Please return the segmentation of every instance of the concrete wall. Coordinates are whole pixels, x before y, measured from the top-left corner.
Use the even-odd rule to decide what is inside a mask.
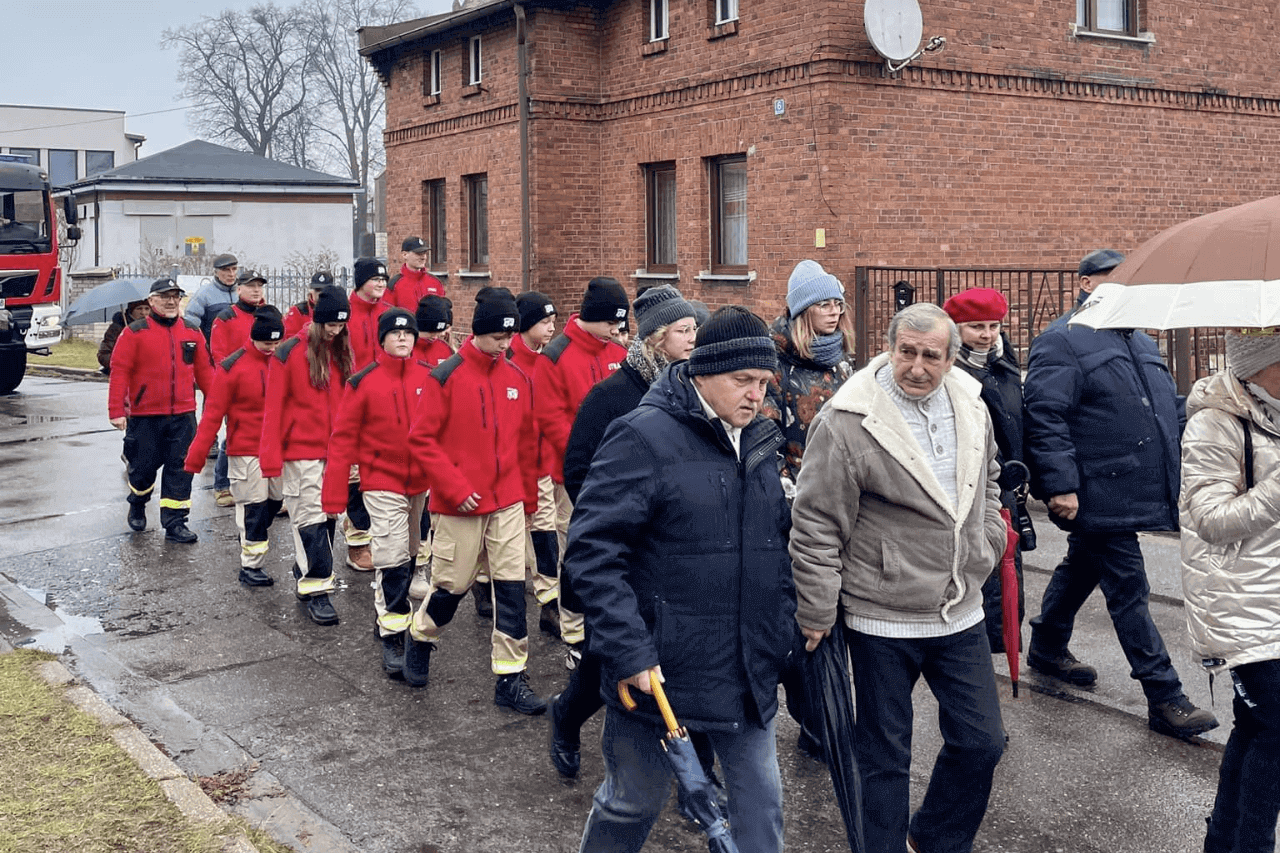
[[[126,117],[124,111],[78,109],[28,106],[0,105],[0,151],[7,153],[15,148],[40,150],[40,165],[49,168],[49,149],[75,150],[77,154],[76,178],[86,177],[85,151],[112,151],[114,156],[114,168],[137,160],[135,145],[126,138]]]

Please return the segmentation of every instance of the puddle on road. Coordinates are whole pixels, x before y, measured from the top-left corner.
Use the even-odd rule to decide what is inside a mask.
[[[76,416],[62,416],[46,415],[35,413],[25,413],[16,415],[2,415],[2,423],[6,426],[18,426],[47,424],[75,420]]]
[[[40,631],[25,639],[14,644],[18,647],[36,649],[59,655],[63,654],[69,646],[73,638],[106,633],[101,622],[98,618],[80,616],[68,612],[56,606],[52,611],[62,622],[58,627],[45,631]],[[22,590],[43,606],[47,606],[48,600],[46,591],[19,586]]]

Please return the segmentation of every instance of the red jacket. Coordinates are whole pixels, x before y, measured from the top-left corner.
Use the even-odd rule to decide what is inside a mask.
[[[318,389],[311,384],[307,355],[307,338],[300,336],[289,339],[279,346],[270,361],[259,454],[263,477],[280,476],[284,461],[326,459],[334,419],[343,395],[343,388],[337,364],[330,359],[330,380],[325,388]]]
[[[534,407],[537,412],[537,397],[538,381],[537,374],[543,360],[538,357],[540,353],[530,349],[520,334],[515,334],[508,356],[529,379],[534,389]],[[539,477],[552,475],[554,452],[539,428],[535,417],[532,426],[537,435],[537,473]]]
[[[427,270],[414,271],[403,265],[400,272],[390,280],[382,301],[403,308],[411,313],[415,313],[420,299],[428,295],[445,296],[445,289],[442,283]]]
[[[152,314],[128,326],[120,335],[112,354],[108,402],[109,417],[171,415],[195,412],[195,385],[208,395],[214,383],[214,370],[204,337],[197,325],[189,323],[181,317],[165,320]]]
[[[391,306],[383,300],[373,303],[353,294],[350,298],[350,318],[348,322],[348,328],[353,355],[353,367],[357,372],[375,361],[378,353],[382,351],[378,339],[377,329],[378,317]]]
[[[618,369],[626,358],[626,350],[613,341],[602,341],[581,328],[576,321],[578,314],[573,314],[560,334],[540,354],[543,361],[536,373],[535,401],[537,425],[552,449],[551,474],[556,483],[563,483],[563,458],[574,419],[581,402],[592,387]]]
[[[431,491],[429,510],[448,515],[483,515],[522,502],[527,515],[537,509],[537,484],[533,431],[529,426],[533,411],[528,378],[506,358],[485,355],[468,340],[456,354],[432,372],[408,440],[417,469],[424,472]],[[470,513],[459,512],[458,506],[474,493],[481,495],[478,507]]]
[[[242,301],[237,301],[217,316],[213,323],[210,338],[210,350],[215,367],[220,366],[223,360],[238,349],[247,346],[254,319],[254,312],[258,306],[248,304]]]
[[[349,467],[354,463],[360,466],[360,490],[365,491],[384,491],[407,495],[425,491],[421,476],[412,474],[408,440],[410,428],[430,372],[429,367],[413,358],[395,358],[380,350],[376,361],[359,372],[348,381],[330,442],[322,493],[322,506],[326,512],[340,513],[347,507]]]
[[[198,429],[189,447],[184,466],[190,473],[199,473],[203,468],[208,452],[216,438],[224,416],[227,420],[227,452],[229,456],[257,456],[259,451],[270,356],[250,344],[223,360],[211,394],[207,395]]]
[[[454,350],[444,338],[440,338],[430,341],[426,340],[423,336],[419,336],[415,345],[413,357],[426,363],[431,368],[438,366],[454,354]]]
[[[297,335],[311,322],[311,306],[309,302],[304,301],[290,307],[284,316],[284,338],[288,339]]]

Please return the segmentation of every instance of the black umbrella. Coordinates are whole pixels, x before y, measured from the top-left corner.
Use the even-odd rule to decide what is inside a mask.
[[[849,658],[842,617],[838,617],[828,636],[822,640],[813,652],[805,653],[802,663],[805,695],[814,725],[818,725],[823,756],[831,775],[835,795],[845,824],[850,850],[856,853],[865,853],[862,818],[861,781],[855,751],[855,716],[848,664]]]
[[[739,849],[732,839],[727,821],[719,806],[716,787],[707,777],[686,729],[679,725],[657,676],[656,670],[650,670],[650,685],[667,730],[659,742],[681,790],[686,808],[685,815],[699,824],[707,836],[709,853],[739,853]],[[635,710],[636,704],[629,693],[625,683],[619,682],[618,689],[621,700],[628,710]]]
[[[110,322],[115,312],[124,310],[128,304],[139,301],[145,301],[148,297],[153,279],[125,278],[110,280],[91,289],[83,294],[70,305],[62,320],[64,326],[105,322]]]

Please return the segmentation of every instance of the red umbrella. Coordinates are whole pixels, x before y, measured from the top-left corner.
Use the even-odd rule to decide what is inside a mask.
[[[1019,541],[1019,536],[1013,529],[1010,511],[1002,506],[1000,514],[1006,524],[1006,547],[1003,554],[1000,567],[1002,619],[1004,646],[1009,668],[1013,697],[1017,699],[1019,676],[1019,657],[1021,646],[1019,611],[1019,589],[1015,558],[1016,551]]]

